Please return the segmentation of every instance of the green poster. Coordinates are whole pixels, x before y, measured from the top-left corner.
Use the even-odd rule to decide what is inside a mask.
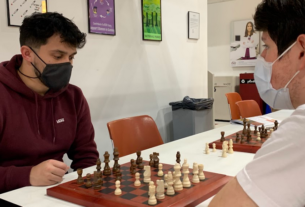
[[[161,0],[142,0],[142,20],[143,40],[147,40],[162,41],[162,34],[161,13]]]

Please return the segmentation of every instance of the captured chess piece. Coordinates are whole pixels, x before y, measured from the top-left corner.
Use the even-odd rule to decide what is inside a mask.
[[[107,176],[111,175],[111,170],[109,166],[109,161],[110,163],[109,157],[110,155],[107,150],[104,155],[104,159],[105,167],[104,165],[103,175]]]
[[[140,178],[140,174],[137,172],[135,175],[135,179],[136,179],[134,183],[135,186],[141,186]]]
[[[79,184],[83,184],[84,182],[83,178],[82,177],[83,169],[77,169],[78,178],[77,179],[77,183]]]
[[[91,188],[92,186],[91,178],[91,174],[89,172],[86,176],[86,180],[85,187],[87,188]]]
[[[179,150],[176,155],[176,163],[179,163],[179,165],[181,160],[180,159],[181,156]]]
[[[208,154],[209,154],[209,145],[210,144],[206,143],[205,153]]]
[[[274,125],[274,130],[275,132],[278,128],[278,122],[279,121],[275,120]]]
[[[213,148],[213,152],[216,152],[216,144],[214,143],[212,144]]]
[[[122,190],[120,188],[120,182],[118,179],[115,183],[116,190],[115,190],[114,194],[117,195],[121,195],[122,194]]]
[[[136,172],[136,163],[134,159],[131,159],[130,164],[131,162],[130,168],[130,172],[131,174],[135,174]]]
[[[221,137],[220,141],[223,142],[225,141],[224,134],[225,136],[225,132],[223,130],[221,133]]]

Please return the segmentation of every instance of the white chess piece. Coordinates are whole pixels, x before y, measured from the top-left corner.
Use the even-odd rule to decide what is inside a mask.
[[[210,144],[206,143],[205,153],[208,154],[209,154],[209,145]]]
[[[257,141],[260,141],[261,140],[260,136],[260,132],[257,132]]]
[[[149,183],[148,191],[148,195],[150,195],[150,190],[151,188],[149,187],[154,185],[154,183],[155,182],[151,181]]]
[[[157,200],[155,194],[156,188],[154,184],[151,186],[149,186],[149,198],[148,203],[149,205],[153,205],[157,204]]]
[[[217,144],[213,143],[213,152],[216,152],[216,145]]]
[[[180,178],[181,176],[181,167],[179,163],[176,163],[174,167],[175,173],[175,178],[174,189],[175,191],[179,191],[183,190],[183,186]]]
[[[189,179],[189,164],[188,164],[186,159],[184,159],[183,168],[182,166],[183,170],[183,175],[184,173],[183,180],[183,187],[190,187],[191,185],[191,183]]]
[[[151,170],[150,166],[144,166],[144,171],[145,169],[144,176],[144,183],[149,183],[151,180]]]
[[[117,195],[121,195],[122,193],[121,189],[120,188],[120,182],[118,179],[115,183],[116,190],[115,190],[114,194]]]
[[[163,176],[163,170],[162,172],[163,165],[161,164],[159,164],[158,167],[159,170],[157,175],[161,177]]]
[[[227,156],[227,152],[226,154],[227,150],[227,148],[226,150],[227,146],[225,142],[223,142],[222,149],[222,157],[226,158]]]
[[[226,145],[226,152],[227,154],[229,150],[229,146],[228,141],[225,141]]]
[[[168,195],[174,195],[175,193],[173,186],[173,179],[172,174],[169,170],[168,175],[167,183],[168,185],[166,193]]]
[[[229,144],[229,152],[227,153],[232,154],[233,154],[234,150],[233,152],[233,143],[232,139],[230,139]]]
[[[168,178],[168,174],[165,174],[164,177],[164,187],[167,188],[168,186],[167,182]]]
[[[156,195],[157,199],[163,199],[165,198],[164,191],[165,191],[164,188],[164,180],[157,180],[157,191],[156,189],[157,193],[157,197]]]
[[[198,164],[197,163],[193,163],[193,177],[192,182],[195,183],[199,183],[200,181],[198,175]]]
[[[138,173],[136,173],[135,176],[136,179],[134,183],[135,186],[141,186],[141,183],[139,179],[140,179],[140,174]]]
[[[202,180],[200,181],[205,180],[205,176],[203,172],[203,168],[204,168],[203,164],[199,164],[198,166],[199,170],[199,179]]]

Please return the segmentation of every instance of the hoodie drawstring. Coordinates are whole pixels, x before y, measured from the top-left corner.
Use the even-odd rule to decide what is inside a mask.
[[[53,97],[51,100],[52,117],[52,121],[53,129],[53,144],[55,144],[56,137],[55,122],[54,114],[53,101]]]
[[[40,135],[40,128],[38,118],[38,109],[39,105],[38,104],[37,96],[38,95],[34,94],[35,98],[36,112],[36,120],[38,131],[38,135]]]

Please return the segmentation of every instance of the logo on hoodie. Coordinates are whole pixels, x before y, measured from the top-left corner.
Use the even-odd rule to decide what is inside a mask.
[[[64,118],[62,118],[57,120],[56,119],[57,124],[64,122]]]

